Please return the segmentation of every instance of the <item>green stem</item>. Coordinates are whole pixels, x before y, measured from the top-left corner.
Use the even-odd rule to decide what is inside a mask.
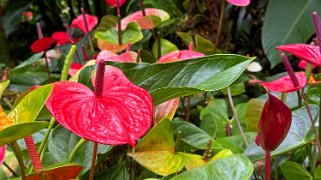
[[[21,177],[22,180],[26,180],[26,176],[25,167],[22,157],[21,153],[20,148],[16,141],[10,143],[11,147],[11,148],[13,151],[18,161],[20,167]]]
[[[96,142],[94,142],[94,146],[92,156],[92,161],[91,165],[90,174],[89,180],[93,180],[94,178],[95,168],[96,154],[97,156],[98,143]]]
[[[244,133],[239,120],[235,109],[231,93],[230,88],[230,86],[228,86],[227,89],[228,98],[231,109],[233,113],[233,115],[236,121],[241,134],[244,141],[247,147],[249,144]]]
[[[307,144],[305,147],[307,152],[307,154],[309,161],[310,169],[310,173],[312,176],[314,180],[315,175],[314,174],[314,168],[315,170],[313,163],[314,165],[314,156],[313,158],[310,148],[311,150],[311,144]],[[315,146],[313,145],[313,149],[316,149],[314,148]]]
[[[75,146],[72,151],[70,155],[69,154],[68,163],[72,163],[75,156],[78,151],[87,141],[86,139],[82,138],[81,138]]]
[[[38,150],[38,153],[41,154],[44,152],[44,148],[47,141],[49,137],[49,135],[51,131],[51,130],[53,127],[55,123],[55,121],[54,117],[51,117],[49,126],[46,132],[42,141]]]
[[[217,49],[217,45],[219,42],[219,40],[221,32],[223,21],[224,17],[225,1],[226,0],[221,0],[221,9],[219,22],[218,27],[216,38],[214,46],[214,53],[215,53]]]
[[[181,143],[181,140],[182,132],[179,130],[177,134],[177,136],[174,148],[175,153],[179,152],[179,148]]]
[[[72,45],[70,50],[66,57],[63,68],[60,80],[63,81],[63,80],[67,80],[68,76],[68,70],[73,56],[76,50],[76,45]]]

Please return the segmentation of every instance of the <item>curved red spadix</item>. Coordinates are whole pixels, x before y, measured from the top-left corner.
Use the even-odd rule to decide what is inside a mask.
[[[304,60],[308,62],[316,65],[321,66],[321,56],[320,52],[319,47],[315,45],[301,44],[289,44],[285,45],[277,46],[276,49],[280,51],[288,52],[299,58]]]
[[[116,0],[106,0],[106,3],[113,7],[116,7],[117,5]],[[126,1],[127,0],[119,0],[119,6],[122,6]]]
[[[127,25],[131,22],[136,22],[140,25],[141,29],[152,29],[154,28],[154,24],[148,19],[144,19],[144,17],[141,10],[127,16],[121,20],[121,25],[122,31],[126,29]],[[146,17],[147,16],[152,16],[150,15],[157,16],[162,20],[160,21],[164,21],[169,18],[167,12],[164,11],[164,10],[153,8],[145,8]],[[116,25],[116,30],[118,27],[118,25]]]
[[[86,26],[83,15],[82,14],[78,16],[74,19],[73,20],[70,27],[73,28],[79,28],[83,33],[87,33]],[[88,28],[89,32],[88,33],[92,31],[98,23],[98,19],[97,17],[93,15],[85,14],[86,20],[88,24]]]
[[[51,47],[56,41],[56,40],[51,38],[45,37],[40,39],[39,39],[34,42],[33,43],[31,46],[31,50],[35,53],[36,53],[40,52],[45,51],[51,48]]]
[[[226,1],[236,6],[248,6],[250,2],[250,0],[228,0]]]
[[[95,142],[112,145],[129,144],[134,147],[137,139],[145,134],[149,129],[152,123],[152,111],[153,105],[152,100],[147,91],[135,85],[128,80],[121,70],[112,66],[105,66],[103,94],[97,98],[92,91],[88,87],[76,82],[58,82],[54,83],[53,90],[46,104],[48,109],[61,125],[73,132],[77,135]],[[94,78],[92,78],[94,83]]]
[[[258,135],[259,145],[266,151],[272,151],[276,149],[281,143],[284,139],[288,133],[292,120],[292,113],[290,109],[281,101],[269,93],[268,92],[269,97],[264,106],[263,109],[258,126]],[[257,140],[256,138],[256,142],[257,144]]]
[[[204,55],[203,53],[196,52],[192,50],[180,50],[182,51],[177,51],[171,52],[162,56],[158,61],[158,63],[171,62],[179,61],[189,59],[201,57],[205,56]]]
[[[298,81],[299,85],[300,86],[295,87],[289,75],[287,75],[271,82],[265,82],[260,84],[270,91],[275,92],[282,92],[280,93],[291,92],[296,91],[303,88],[306,84],[306,78],[304,74],[304,72],[296,72],[295,75]]]
[[[5,158],[5,156],[6,146],[4,145],[5,146],[1,146],[0,149],[0,166],[2,164]]]

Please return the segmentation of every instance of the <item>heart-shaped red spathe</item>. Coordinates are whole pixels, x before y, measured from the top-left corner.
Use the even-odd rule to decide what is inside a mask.
[[[228,0],[226,1],[236,6],[248,6],[250,2],[250,0]]]
[[[270,91],[275,92],[281,92],[281,93],[297,91],[300,89],[304,88],[304,87],[306,84],[306,78],[304,72],[296,72],[295,75],[298,81],[299,85],[300,86],[295,87],[289,75],[287,75],[276,80],[269,82],[265,82],[260,84]]]
[[[78,16],[74,19],[73,20],[70,27],[73,28],[79,28],[83,33],[87,33],[91,32],[95,27],[98,23],[98,19],[97,17],[93,15],[85,14],[86,19],[88,26],[88,31],[90,32],[87,32],[86,27],[86,25],[84,20],[84,16],[82,14]]]
[[[280,51],[288,52],[301,59],[305,60],[310,63],[320,66],[321,66],[321,56],[320,52],[319,47],[315,45],[301,44],[289,44],[285,45],[282,45],[275,48]]]
[[[0,166],[2,164],[5,158],[5,156],[6,146],[4,145],[5,146],[1,146],[0,149]]]
[[[173,62],[183,60],[195,58],[202,57],[205,55],[202,53],[201,53],[191,50],[180,50],[182,51],[177,51],[171,52],[162,56],[158,61],[158,63],[171,62]]]
[[[117,5],[116,0],[106,0],[106,3],[113,7],[116,7]],[[119,6],[122,6],[126,1],[127,0],[119,0]]]
[[[51,48],[52,45],[58,41],[56,40],[51,38],[45,37],[40,39],[39,39],[32,43],[34,44],[31,45],[31,49],[34,53],[38,53],[44,51],[45,51]]]
[[[61,125],[73,132],[77,135],[95,142],[111,145],[129,144],[135,146],[137,139],[142,136],[148,131],[152,124],[153,106],[152,100],[147,91],[131,83],[122,72],[122,71],[112,66],[105,66],[103,94],[98,98],[88,87],[76,82],[58,82],[54,83],[53,90],[46,104],[48,109]],[[94,78],[92,78],[94,83]]]

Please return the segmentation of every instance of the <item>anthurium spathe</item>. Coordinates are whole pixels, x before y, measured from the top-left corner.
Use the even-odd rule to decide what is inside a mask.
[[[136,140],[148,131],[152,123],[152,112],[153,104],[150,96],[147,91],[131,83],[122,72],[118,68],[111,66],[106,66],[102,59],[98,64],[96,80],[92,78],[95,89],[93,93],[88,87],[76,82],[57,82],[53,84],[53,90],[46,104],[48,109],[61,125],[78,135],[82,137],[99,143],[112,145],[129,144],[135,147]],[[102,64],[105,72],[102,75],[99,68]]]
[[[261,85],[270,91],[275,92],[279,92],[283,93],[296,91],[303,88],[306,84],[306,78],[304,72],[296,72],[295,75],[298,82],[298,86],[295,86],[292,81],[289,75],[284,76],[276,80],[269,82],[267,82],[261,83]]]
[[[0,166],[2,164],[5,158],[5,156],[6,146],[4,145],[5,146],[1,146],[0,149]]]
[[[98,23],[98,18],[96,16],[87,14],[83,15],[81,15],[83,14],[79,15],[74,19],[73,20],[70,27],[73,28],[79,28],[83,33],[88,33],[92,31]],[[86,25],[84,17],[85,16],[88,26],[88,32],[87,32]]]
[[[169,19],[170,18],[169,14],[165,11],[160,9],[152,8],[146,8],[145,10],[146,16],[143,16],[143,15],[142,11],[138,11],[126,17],[121,20],[121,29],[124,30],[126,29],[127,25],[131,22],[136,22],[140,25],[141,29],[152,29],[160,23],[165,21]],[[158,23],[157,19],[153,19],[153,17],[155,18],[159,18],[159,22]],[[118,25],[116,25],[116,28],[118,28]]]
[[[174,51],[164,55],[158,60],[158,63],[171,62],[179,61],[189,59],[201,57],[205,56],[204,55],[203,53],[200,53],[192,50],[192,46],[190,44],[189,50]]]
[[[291,125],[292,119],[292,113],[290,109],[281,101],[270,93],[268,93],[269,98],[264,105],[258,126],[258,130],[257,141],[261,147],[265,150],[266,156],[265,155],[266,169],[266,175],[265,179],[270,180],[270,153],[278,147],[287,135]]]
[[[32,43],[31,48],[32,52],[36,53],[40,52],[45,51],[51,48],[52,45],[58,41],[56,40],[48,37],[44,37],[44,38],[39,39]]]
[[[320,66],[321,64],[321,57],[319,47],[315,45],[303,44],[289,44],[285,45],[277,46],[276,49],[280,51],[287,52],[288,52],[299,58],[304,60],[312,64],[314,64]]]
[[[106,3],[111,6],[114,7],[118,6],[117,5],[117,0],[106,0]],[[126,1],[127,0],[118,0],[119,6],[122,6]]]
[[[228,0],[226,1],[236,6],[248,6],[250,2],[250,0]]]

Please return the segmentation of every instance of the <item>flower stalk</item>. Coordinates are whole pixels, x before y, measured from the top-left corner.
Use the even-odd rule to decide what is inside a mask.
[[[119,0],[116,0],[117,11],[118,25],[118,41],[119,45],[120,45],[124,44],[122,42],[122,35],[121,24],[121,20],[120,9]]]

